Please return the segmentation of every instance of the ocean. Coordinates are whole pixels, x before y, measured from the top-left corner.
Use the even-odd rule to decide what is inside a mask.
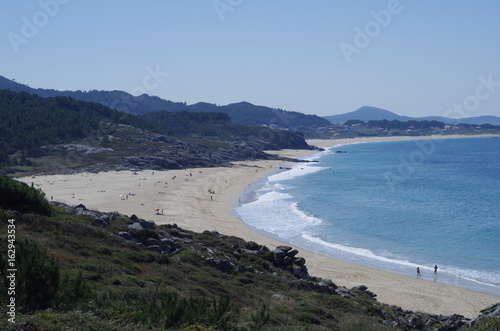
[[[500,296],[500,138],[461,138],[373,142],[335,146],[305,159],[316,162],[294,164],[288,169],[277,171],[249,187],[233,211],[249,228],[297,247],[363,265],[415,277],[419,266],[423,278]],[[434,275],[434,264],[438,266],[437,278]]]

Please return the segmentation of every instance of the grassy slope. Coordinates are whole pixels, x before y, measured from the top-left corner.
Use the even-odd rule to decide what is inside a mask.
[[[284,270],[276,269],[278,276],[270,275],[273,268],[269,260],[270,252],[259,257],[243,253],[239,262],[232,257],[235,244],[244,247],[248,245],[242,239],[209,233],[191,233],[194,240],[181,240],[182,250],[170,257],[143,250],[131,242],[110,237],[110,232],[127,230],[127,224],[132,223],[128,217],[118,217],[107,229],[92,225],[94,216],[75,216],[59,213],[51,217],[32,215],[16,216],[17,240],[29,239],[48,251],[47,255],[59,261],[62,274],[74,279],[80,271],[90,294],[70,307],[53,307],[47,310],[18,314],[16,323],[22,323],[24,329],[35,330],[64,329],[69,328],[113,330],[160,329],[164,322],[163,317],[149,313],[145,303],[169,293],[176,293],[182,297],[215,299],[219,302],[228,296],[231,304],[226,315],[228,321],[224,324],[201,322],[201,324],[227,329],[254,330],[262,316],[269,314],[270,318],[262,330],[338,330],[357,329],[384,330],[380,315],[381,305],[363,293],[357,293],[357,298],[345,299],[337,295],[320,294],[307,289],[306,285]],[[230,258],[240,265],[251,266],[261,273],[224,273],[206,264],[202,258],[220,259]],[[157,237],[159,230],[165,230],[175,236],[180,230],[163,225],[156,231],[137,231],[136,235],[146,237]],[[1,226],[0,236],[5,239],[9,215],[0,211]],[[6,314],[2,311],[0,322],[3,330],[16,330],[6,320]],[[274,294],[281,294],[283,299],[273,299]],[[5,240],[1,240],[1,250],[5,250]],[[263,302],[267,306],[259,318]],[[182,325],[176,325],[171,329],[179,329]],[[154,318],[148,321],[148,313]]]

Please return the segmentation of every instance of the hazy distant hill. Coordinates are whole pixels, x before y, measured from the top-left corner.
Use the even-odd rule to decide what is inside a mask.
[[[458,119],[453,119],[444,117],[434,116],[425,117],[417,118],[419,120],[428,120],[430,121],[434,120],[446,123],[447,124],[456,124],[460,123],[467,124],[480,125],[485,124],[500,125],[500,117],[492,116],[482,116],[466,118]]]
[[[347,113],[337,115],[327,116],[324,117],[334,124],[343,123],[349,120],[361,120],[366,122],[370,120],[396,120],[400,121],[417,120],[421,121],[425,120],[430,121],[439,121],[448,124],[456,124],[460,123],[469,124],[475,124],[479,125],[487,123],[495,125],[500,125],[500,117],[492,116],[484,116],[456,119],[437,116],[419,117],[420,118],[414,117],[402,116],[387,110],[373,107],[363,106],[357,110]]]
[[[21,92],[26,92],[44,97],[67,96],[81,101],[94,102],[125,112],[130,113],[135,115],[164,110],[165,111],[177,112],[183,110],[193,112],[220,112],[228,114],[231,118],[231,122],[236,124],[257,125],[275,125],[279,127],[297,130],[313,125],[320,126],[330,125],[329,121],[321,117],[314,115],[310,115],[262,106],[259,106],[246,102],[235,103],[223,106],[219,106],[212,104],[201,102],[191,105],[181,102],[176,102],[165,100],[155,96],[143,95],[136,97],[122,91],[61,91],[49,89],[33,88],[16,82],[0,76],[0,89]]]
[[[135,97],[126,92],[120,91],[99,91],[95,90],[87,91],[61,91],[52,89],[32,88],[26,85],[15,82],[0,75],[0,89],[3,89],[18,92],[25,92],[38,95],[45,98],[47,97],[66,96],[82,101],[99,103],[108,107],[136,115],[158,110],[177,111],[184,110],[187,103],[175,102],[165,100],[155,96],[144,95]]]
[[[354,111],[347,113],[338,115],[328,116],[323,117],[327,119],[332,123],[343,123],[349,120],[360,120],[364,121],[373,120],[384,120],[382,119],[393,120],[406,121],[412,119],[411,117],[401,116],[387,110],[382,109],[373,107],[364,106]]]

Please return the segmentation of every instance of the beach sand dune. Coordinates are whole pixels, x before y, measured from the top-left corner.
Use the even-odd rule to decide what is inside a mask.
[[[272,238],[260,234],[251,230],[232,214],[233,207],[239,196],[250,184],[258,180],[282,164],[278,161],[234,162],[233,167],[160,171],[131,171],[44,176],[27,177],[18,179],[42,189],[50,199],[73,205],[83,204],[88,208],[105,212],[116,211],[129,216],[134,214],[141,218],[154,221],[158,224],[170,224],[175,223],[182,228],[199,232],[206,230],[216,230],[223,234],[236,236],[265,245],[272,249],[283,244]],[[472,291],[428,280],[417,279],[412,273],[407,276],[374,269],[350,263],[307,251],[299,248],[299,255],[306,259],[310,275],[331,279],[337,285],[349,288],[360,285],[365,285],[376,294],[379,301],[388,304],[400,306],[404,309],[447,315],[458,313],[467,317],[476,317],[481,309],[500,301],[500,297]],[[381,140],[381,138],[336,141],[326,140],[315,140],[308,143],[322,147],[346,143]],[[284,150],[279,152],[282,156],[297,157],[305,156],[313,152],[309,151]]]

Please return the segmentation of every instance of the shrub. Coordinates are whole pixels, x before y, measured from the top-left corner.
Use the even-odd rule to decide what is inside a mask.
[[[21,242],[16,242],[15,249],[15,266],[17,270],[15,275],[16,291],[16,305],[27,310],[45,309],[52,306],[59,286],[60,276],[59,265],[55,259],[47,257],[46,253],[38,248],[38,246],[33,243],[26,240]],[[11,273],[6,272],[11,266],[3,254],[0,258],[0,270],[5,287],[9,288],[10,280],[6,276]],[[1,293],[5,294],[6,290]]]
[[[51,206],[45,198],[45,194],[41,190],[13,180],[4,176],[0,175],[0,208],[10,210],[16,210],[22,213],[34,213],[44,215],[49,215],[53,212]]]
[[[496,330],[500,330],[500,317],[488,317],[484,318],[481,318],[478,323],[477,323],[473,329],[473,330],[482,331]]]
[[[79,299],[85,297],[89,293],[88,288],[84,282],[81,272],[74,279],[70,279],[67,275],[61,280],[61,276],[58,261],[50,257],[33,242],[25,240],[16,243],[15,248],[15,267],[17,270],[15,274],[16,292],[16,306],[21,307],[21,311],[34,311],[40,309],[47,309],[58,305],[73,306],[77,303]],[[10,281],[6,276],[11,273],[6,270],[12,268],[6,256],[0,255],[0,273],[1,277],[4,281],[0,286],[1,290],[0,297],[5,296],[10,285]]]

